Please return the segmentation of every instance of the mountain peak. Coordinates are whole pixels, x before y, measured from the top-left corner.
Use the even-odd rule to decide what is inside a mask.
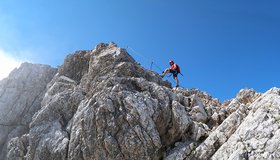
[[[181,88],[173,90],[170,83],[162,80],[158,73],[144,68],[137,63],[125,49],[120,48],[114,43],[100,43],[92,50],[81,50],[67,56],[63,64],[57,70],[48,68],[50,72],[40,72],[44,67],[35,72],[47,77],[44,82],[37,85],[26,83],[30,79],[25,79],[26,75],[15,71],[8,79],[0,82],[0,99],[1,121],[6,114],[20,113],[21,121],[25,122],[25,129],[20,130],[22,124],[15,123],[7,126],[0,125],[1,149],[1,158],[14,159],[18,158],[37,159],[211,159],[223,159],[252,157],[256,159],[267,159],[280,158],[277,147],[273,148],[257,144],[269,143],[273,146],[278,146],[279,137],[278,132],[279,128],[277,106],[279,107],[279,88],[273,88],[264,94],[258,93],[252,89],[242,89],[236,97],[222,104],[219,100],[197,89],[187,89]],[[10,78],[19,75],[14,81],[12,86],[6,87]],[[16,97],[8,100],[7,105],[3,105],[7,96]],[[20,90],[17,85],[33,89],[31,90]],[[9,118],[14,122],[18,122],[18,116]],[[9,92],[9,87],[19,90],[18,92]],[[38,75],[37,79],[31,80],[38,82],[42,80]],[[269,130],[263,130],[259,125],[265,126]],[[19,69],[25,68],[30,64],[24,64]],[[264,139],[255,140],[260,134]],[[26,99],[27,104],[23,103],[22,99]],[[239,142],[246,143],[243,147]],[[23,106],[28,109],[20,110]],[[35,97],[36,103],[32,102]]]

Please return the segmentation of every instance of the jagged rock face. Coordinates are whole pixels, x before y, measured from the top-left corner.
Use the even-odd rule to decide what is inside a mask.
[[[228,112],[231,113],[237,110],[241,105],[245,105],[248,106],[252,103],[258,98],[262,95],[261,94],[252,89],[241,89],[235,98],[229,101],[226,101],[223,105],[223,107],[226,107]]]
[[[91,52],[78,52],[68,57],[67,63],[59,69],[59,73],[49,85],[49,89],[42,103],[42,109],[34,115],[29,135],[30,141],[30,149],[27,154],[28,159],[122,159],[157,159],[163,155],[159,151],[162,147],[160,136],[164,134],[157,131],[157,127],[164,132],[166,132],[165,126],[171,121],[171,105],[174,94],[165,87],[171,84],[162,81],[160,77],[154,73],[146,70],[141,67],[127,54],[125,50],[118,48],[114,45],[110,45],[100,44],[96,49]],[[85,61],[89,63],[74,63],[76,54],[80,57],[90,57]],[[82,76],[76,76],[76,68],[87,68],[88,72]],[[174,102],[174,107],[184,107]],[[72,64],[70,70],[68,64]]]
[[[9,144],[7,159],[34,159],[38,160],[51,159],[57,160],[70,159],[180,159],[234,159],[250,157],[262,159],[259,157],[277,158],[279,154],[277,150],[279,138],[276,122],[278,122],[276,109],[279,104],[279,89],[274,89],[263,95],[251,90],[241,90],[235,99],[222,104],[216,99],[196,89],[181,89],[173,90],[170,83],[162,80],[158,74],[143,68],[124,50],[112,44],[99,44],[94,50],[86,51],[79,51],[66,57],[63,65],[59,68],[58,72],[47,86],[47,90],[41,104],[41,109],[32,116],[29,133],[12,139]],[[263,139],[253,140],[260,135],[265,137],[268,133],[277,131],[264,142],[276,147],[262,147]],[[253,126],[266,126],[271,129],[264,131],[260,128],[256,133],[248,135],[247,130],[254,132]],[[260,115],[269,110],[268,117],[254,119],[256,115]],[[240,141],[249,143],[252,149],[241,146]],[[248,139],[238,139],[243,133]],[[260,154],[254,157],[258,150],[265,150]],[[249,123],[253,124],[251,129],[246,129]],[[266,156],[269,152],[273,157]],[[237,153],[234,148],[239,148]]]
[[[46,87],[53,77],[57,70],[46,65],[36,65],[27,63],[23,63],[19,68],[12,71],[8,78],[3,79],[0,83],[0,159],[4,159],[6,155],[7,148],[7,144],[9,140],[15,137],[20,136],[29,132],[29,124],[34,113],[38,111],[41,107],[41,102],[46,91]]]
[[[168,156],[167,159],[200,159],[205,160],[209,159],[218,160],[222,159],[226,160],[231,159],[280,159],[279,140],[280,140],[279,133],[280,123],[279,125],[280,114],[279,110],[280,104],[280,89],[274,88],[260,96],[251,103],[246,103],[248,101],[243,101],[243,102],[250,105],[241,104],[236,111],[235,111],[226,118],[221,125],[208,136],[206,140],[201,143],[197,148],[192,147],[191,144],[185,145],[177,149],[177,152]],[[250,99],[254,98],[255,93],[250,95],[254,95]]]
[[[280,143],[279,145],[280,136],[280,89],[273,88],[260,97],[248,107],[251,109],[248,116],[244,120],[237,130],[231,136],[226,143],[223,144],[219,149],[213,156],[212,159],[275,159],[280,159]]]
[[[17,138],[12,140],[9,146],[10,151],[7,157],[21,157],[23,152],[27,150],[26,159],[161,159],[172,150],[172,146],[181,141],[200,141],[207,137],[211,127],[206,124],[210,119],[213,113],[206,110],[206,104],[216,104],[212,106],[217,109],[219,103],[205,93],[192,90],[184,90],[172,91],[170,83],[163,81],[157,73],[145,69],[138,65],[132,57],[123,49],[118,48],[113,44],[99,44],[94,51],[80,51],[67,57],[64,64],[59,68],[58,73],[48,85],[48,89],[42,102],[42,108],[33,117],[30,127],[30,131],[28,135],[29,142],[25,143],[23,138]],[[197,105],[199,109],[195,109]]]

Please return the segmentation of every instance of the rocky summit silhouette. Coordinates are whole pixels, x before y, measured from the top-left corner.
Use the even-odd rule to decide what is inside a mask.
[[[218,159],[280,159],[280,89],[274,87],[265,93],[258,93],[252,89],[242,89],[236,97],[223,103],[208,94],[197,89],[187,89],[179,88],[175,90],[171,88],[171,84],[167,81],[163,81],[158,73],[144,68],[131,57],[125,49],[119,48],[113,43],[106,44],[100,43],[93,50],[83,51],[78,51],[66,57],[63,65],[56,69],[46,65],[31,64],[25,63],[0,82],[0,159],[19,160],[64,160],[68,159],[83,160],[114,160],[165,159],[169,160]]]

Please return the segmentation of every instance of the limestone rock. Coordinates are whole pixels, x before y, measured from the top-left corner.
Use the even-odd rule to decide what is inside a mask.
[[[0,81],[0,159],[4,159],[6,157],[7,149],[7,144],[9,140],[15,137],[20,136],[29,132],[29,124],[31,121],[33,114],[38,111],[41,107],[41,102],[46,91],[46,86],[48,82],[50,82],[56,72],[56,69],[49,67],[51,66],[37,64],[23,63],[19,68],[12,71],[8,77]]]
[[[222,106],[227,108],[227,110],[230,114],[231,113],[238,109],[240,105],[244,105],[248,106],[252,103],[258,98],[261,96],[261,93],[259,93],[252,89],[241,89],[235,98],[229,101],[226,101]]]
[[[9,142],[8,146],[8,150],[9,152],[7,154],[8,159],[12,160],[15,159],[23,159],[27,158],[25,156],[27,152],[28,141],[29,139],[28,135],[24,134],[26,135],[22,135],[19,139],[19,137],[12,138]]]
[[[242,122],[242,121],[246,116],[246,108],[244,107],[240,107],[239,109],[232,114],[215,130],[211,133],[207,139],[200,144],[190,156],[187,157],[190,159],[208,159],[216,152],[218,148],[226,142],[227,142],[228,138],[235,132],[238,127]]]
[[[180,88],[173,91],[170,83],[162,80],[158,73],[146,69],[141,66],[129,55],[125,49],[119,48],[114,43],[106,44],[101,42],[95,49],[86,51],[78,51],[66,57],[63,65],[59,67],[56,75],[48,81],[47,90],[42,91],[39,110],[30,115],[29,127],[27,132],[19,134],[20,127],[12,131],[16,136],[11,136],[8,145],[7,159],[45,160],[50,159],[56,160],[77,159],[114,159],[118,160],[129,159],[165,159],[169,160],[180,159],[274,159],[279,158],[279,138],[280,134],[278,122],[280,118],[279,111],[279,89],[274,88],[263,94],[258,93],[251,89],[245,89],[240,91],[235,98],[222,104],[218,99],[212,97],[208,94],[197,89],[186,89]]]
[[[223,144],[221,148],[215,153],[212,159],[242,159],[240,158],[249,159],[280,159],[280,147],[279,143],[280,137],[280,125],[279,121],[280,117],[280,112],[279,108],[280,104],[280,89],[273,88],[258,98],[258,100],[252,103],[250,106],[252,109],[249,114],[233,135],[229,138],[227,142]]]
[[[67,57],[64,64],[59,68],[58,73],[48,86],[48,89],[42,102],[42,109],[35,114],[30,125],[29,140],[29,149],[26,156],[29,159],[137,159],[157,159],[163,155],[159,151],[163,145],[160,136],[166,132],[167,128],[164,124],[169,123],[172,115],[180,114],[177,110],[172,113],[170,104],[175,96],[170,90],[170,84],[161,80],[158,74],[146,70],[137,64],[133,59],[126,51],[111,44],[99,44],[95,50],[85,52],[81,51],[75,53]],[[178,121],[174,121],[180,128],[185,126],[185,121],[178,119]],[[178,130],[179,135],[185,132]],[[174,102],[175,108],[179,105]],[[173,138],[167,141],[174,141]],[[161,132],[157,131],[158,127]]]

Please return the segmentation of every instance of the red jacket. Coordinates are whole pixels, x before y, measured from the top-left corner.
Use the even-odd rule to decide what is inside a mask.
[[[178,72],[180,72],[179,66],[175,63],[171,66],[170,65],[170,69],[175,70]]]

